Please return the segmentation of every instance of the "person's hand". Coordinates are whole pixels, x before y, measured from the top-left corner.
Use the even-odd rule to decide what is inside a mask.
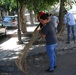
[[[41,30],[39,30],[39,34],[41,34]]]

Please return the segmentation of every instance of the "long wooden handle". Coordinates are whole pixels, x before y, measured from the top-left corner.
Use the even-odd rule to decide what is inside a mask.
[[[37,30],[39,26],[39,24],[34,31],[33,34],[33,35],[30,40],[28,44],[26,45],[25,46],[21,53],[20,53],[18,58],[16,60],[16,64],[20,69],[21,70],[25,73],[28,72],[25,70],[27,70],[25,66],[24,67],[25,58],[27,54],[27,52],[37,37],[38,35],[38,31]]]

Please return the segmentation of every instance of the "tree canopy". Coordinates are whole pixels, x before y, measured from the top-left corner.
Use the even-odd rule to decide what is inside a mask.
[[[19,4],[19,6],[23,7],[21,6],[26,5],[26,7],[30,10],[34,10],[34,11],[37,15],[37,12],[42,11],[49,10],[50,7],[60,1],[61,0],[18,0]],[[10,11],[14,9],[16,9],[17,3],[16,4],[17,0],[0,0],[0,7],[1,7],[5,10],[7,10],[9,8]],[[66,3],[65,4],[65,5],[69,4],[71,7],[71,4],[76,2],[76,0],[63,0],[64,2],[68,2]]]
[[[34,10],[37,15],[37,12],[42,11],[48,10],[50,7],[51,6],[54,4],[57,4],[55,3],[59,1],[57,0],[22,0],[24,1],[19,0],[19,2],[21,5],[26,4],[26,5],[29,10]]]

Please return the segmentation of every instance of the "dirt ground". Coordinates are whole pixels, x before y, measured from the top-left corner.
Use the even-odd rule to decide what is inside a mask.
[[[48,68],[49,64],[49,60],[48,57],[46,53],[46,51],[41,52],[43,48],[44,49],[46,48],[43,46],[42,45],[45,45],[45,42],[43,41],[39,44],[37,40],[34,42],[33,47],[31,47],[32,49],[31,54],[33,55],[28,55],[25,60],[26,60],[26,66],[25,66],[27,69],[28,74],[24,74],[17,66],[15,62],[15,60],[13,60],[9,59],[10,56],[7,57],[9,58],[7,59],[0,60],[0,75],[76,75],[76,66],[75,68],[76,64],[76,57],[75,59],[76,55],[76,43],[75,45],[72,39],[71,44],[65,44],[67,35],[65,30],[62,35],[61,33],[60,39],[59,37],[58,40],[58,45],[56,53],[57,57],[57,67],[53,73],[47,73],[44,71]],[[15,56],[15,54],[14,54],[15,52],[13,54],[13,51],[11,51],[12,57],[13,55]],[[43,47],[41,48],[40,48],[41,46]]]

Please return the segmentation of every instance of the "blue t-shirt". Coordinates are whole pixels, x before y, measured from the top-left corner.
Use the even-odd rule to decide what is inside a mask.
[[[45,40],[46,38],[46,44],[48,45],[57,43],[56,33],[55,30],[55,26],[54,25],[51,21],[49,22],[43,27],[41,31],[42,33],[42,34],[46,35]]]

